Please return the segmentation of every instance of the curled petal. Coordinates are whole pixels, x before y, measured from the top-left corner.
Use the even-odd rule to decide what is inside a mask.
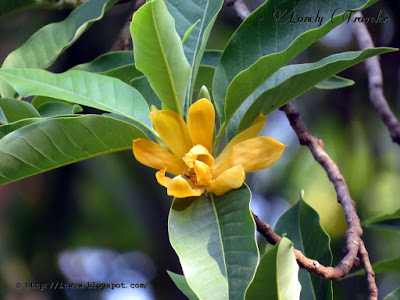
[[[145,165],[159,170],[167,168],[167,172],[177,175],[181,174],[187,167],[183,161],[172,154],[164,148],[157,144],[151,141],[143,139],[137,139],[133,141],[133,153],[136,159],[141,163]]]
[[[264,126],[266,121],[266,116],[264,116],[261,112],[258,117],[254,120],[251,126],[234,137],[226,146],[220,154],[215,160],[215,164],[217,165],[224,161],[227,157],[233,146],[248,139],[250,139],[256,137],[260,132]]]
[[[232,189],[236,189],[241,187],[244,182],[245,178],[245,173],[243,168],[240,164],[236,166],[231,168],[225,171],[219,176],[214,180],[211,183],[207,188],[208,191],[215,194],[215,195],[219,196],[231,190]]]
[[[200,161],[195,161],[194,164],[194,170],[196,174],[197,182],[198,185],[206,186],[210,184],[211,183],[212,175],[211,177],[210,167],[206,164]]]
[[[194,187],[192,188],[190,184],[185,179],[180,176],[176,176],[168,183],[167,190],[167,194],[178,198],[183,198],[202,195],[206,188],[202,187]]]
[[[198,160],[203,162],[209,166],[210,167],[212,167],[214,163],[214,159],[212,155],[210,153],[204,146],[200,145],[197,145],[190,149],[190,151],[183,156],[183,160],[189,168],[193,168],[194,161]]]
[[[271,138],[262,136],[246,140],[235,145],[232,148],[225,160],[214,168],[212,172],[213,177],[217,177],[227,170],[237,165],[242,165],[246,173],[255,171],[267,168],[278,160],[286,146]]]
[[[164,111],[159,110],[155,110],[150,113],[150,118],[155,130],[157,131],[161,138],[176,157],[181,158],[192,148],[192,144],[187,126],[186,124],[180,116],[180,115],[175,112],[166,110]]]
[[[156,178],[159,184],[165,187],[169,186],[167,185],[173,180],[170,178],[165,176],[166,170],[168,169],[164,168],[166,169],[161,170],[156,173]]]
[[[188,115],[188,127],[191,138],[194,145],[201,144],[210,152],[212,151],[213,136],[215,119],[215,112],[213,104],[209,100],[205,99],[201,99],[196,102],[189,108]]]

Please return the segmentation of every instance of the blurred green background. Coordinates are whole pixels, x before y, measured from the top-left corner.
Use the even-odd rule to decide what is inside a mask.
[[[154,171],[136,162],[130,151],[95,158],[0,187],[0,298],[7,299],[185,299],[168,277],[166,269],[181,273],[178,259],[168,242],[167,221],[171,198],[166,196],[165,189],[156,183]],[[304,120],[313,134],[325,141],[325,149],[338,165],[347,181],[361,220],[380,214],[392,212],[400,208],[400,148],[391,141],[389,134],[369,102],[367,75],[364,66],[361,64],[339,74],[355,81],[355,86],[337,90],[312,90],[295,100]],[[320,214],[322,224],[331,236],[335,264],[342,256],[346,226],[341,207],[337,202],[335,192],[323,170],[313,159],[307,148],[301,147],[283,112],[277,111],[270,115],[262,134],[273,137],[288,145],[281,159],[271,168],[248,175],[247,181],[253,192],[252,208],[261,219],[273,225],[281,214],[299,199],[300,190],[305,190],[305,198]],[[107,12],[103,20],[93,25],[49,70],[56,72],[62,72],[77,64],[87,62],[110,49],[132,9],[132,2],[116,6]],[[41,8],[32,8],[0,18],[0,62],[4,60],[8,53],[20,46],[36,31],[46,24],[63,20],[71,10],[52,10]],[[384,0],[363,12],[368,16],[376,15],[380,8],[390,18],[386,24],[368,24],[376,46],[400,47],[400,1]],[[294,60],[295,63],[312,62],[334,53],[358,49],[349,24],[343,24]],[[91,290],[87,291],[71,290],[46,291],[26,294],[18,292],[15,284],[63,282],[69,281],[148,283],[147,289]],[[372,262],[400,255],[400,234],[374,229],[366,229],[364,237]],[[400,117],[400,55],[396,52],[381,56],[385,95],[396,115]],[[208,48],[222,50],[240,21],[231,7],[224,7],[212,32]],[[367,284],[364,277],[356,277],[334,283],[335,299],[366,299]],[[400,273],[376,275],[381,298],[400,285]],[[248,5],[254,10],[262,1],[250,0]]]

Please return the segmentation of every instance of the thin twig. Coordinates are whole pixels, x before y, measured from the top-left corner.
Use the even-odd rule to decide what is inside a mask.
[[[378,300],[378,290],[375,279],[375,274],[372,268],[369,257],[368,253],[362,240],[361,242],[359,251],[359,255],[364,267],[368,283],[369,296],[369,300]]]
[[[308,147],[316,160],[324,169],[333,185],[337,194],[338,202],[342,205],[348,226],[346,234],[346,243],[347,253],[342,259],[336,267],[326,267],[315,261],[304,256],[301,251],[295,249],[296,258],[299,266],[323,278],[330,279],[337,279],[346,276],[354,265],[358,264],[359,260],[357,256],[359,252],[365,268],[369,285],[370,299],[376,299],[378,293],[373,272],[371,266],[366,248],[361,238],[363,232],[359,220],[354,202],[351,198],[348,187],[336,164],[323,149],[324,144],[322,140],[318,139],[310,134],[305,124],[302,120],[299,113],[293,103],[288,103],[281,108],[285,113],[291,125],[298,137],[300,144]],[[259,220],[257,216],[253,214],[258,230],[266,239],[270,243],[275,244],[282,238],[274,232],[269,225]],[[226,0],[227,4],[233,5],[239,17],[243,20],[249,15],[250,11],[242,0]]]
[[[110,50],[111,51],[128,50],[131,42],[130,28],[130,24],[134,13],[143,5],[144,5],[146,1],[144,0],[138,0],[136,3],[133,11],[129,16],[120,32],[120,33],[117,38]]]
[[[373,56],[365,61],[365,65],[367,70],[369,83],[369,90],[370,100],[372,104],[389,131],[393,142],[400,145],[400,123],[390,108],[383,92],[383,80],[382,71],[378,56]],[[371,36],[365,23],[361,22],[352,22],[353,31],[356,38],[361,49],[370,48],[374,48],[374,44]],[[357,12],[354,17],[362,17],[361,12]]]

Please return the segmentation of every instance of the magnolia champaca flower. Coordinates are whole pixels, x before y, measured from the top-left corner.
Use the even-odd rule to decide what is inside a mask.
[[[251,127],[245,130],[232,139],[216,159],[211,155],[214,135],[215,112],[213,104],[206,99],[200,99],[189,108],[187,125],[177,112],[165,110],[155,110],[150,113],[150,118],[155,129],[169,149],[164,148],[158,144],[148,140],[142,139],[133,140],[133,152],[136,159],[143,164],[159,170],[156,174],[157,181],[167,188],[168,195],[183,198],[193,196],[200,196],[205,190],[219,196],[231,190],[241,187],[245,179],[245,173],[260,170],[268,167],[278,160],[286,146],[271,138],[267,137],[256,137],[264,126],[266,119],[262,114],[254,121]],[[167,177],[166,172],[176,176],[172,178]]]

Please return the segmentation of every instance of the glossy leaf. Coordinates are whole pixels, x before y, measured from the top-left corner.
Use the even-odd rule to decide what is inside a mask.
[[[312,2],[297,0],[270,0],[261,6],[246,19],[236,31],[225,49],[214,78],[213,90],[216,106],[221,123],[228,122],[240,105],[270,76],[313,43],[318,40],[339,24],[344,21],[343,13],[346,9],[359,10],[369,6],[378,0],[358,0],[345,2],[338,0],[333,0],[325,2]],[[298,15],[308,16],[310,11],[319,11],[325,16],[324,22],[320,27],[318,22],[311,23],[307,22],[292,24],[288,21],[292,12],[296,11]],[[286,11],[286,13],[278,24],[277,16]],[[334,18],[330,18],[336,8],[341,8],[336,13]]]
[[[196,295],[191,289],[187,283],[187,282],[184,276],[182,275],[177,274],[170,271],[167,271],[168,274],[171,278],[175,284],[179,289],[188,299],[193,300],[197,300],[199,299]]]
[[[329,56],[315,63],[302,64],[296,65],[290,65],[282,68],[270,78],[246,101],[245,105],[249,106],[244,115],[239,126],[239,132],[250,126],[253,121],[261,111],[266,115],[315,86],[318,83],[343,70],[363,61],[369,57],[398,50],[393,48],[376,48],[372,49],[366,49],[362,51],[346,52]]]
[[[279,235],[285,234],[294,244],[295,248],[303,252],[304,255],[318,261],[325,266],[331,266],[333,258],[330,247],[330,239],[328,235],[320,225],[320,219],[318,213],[301,198],[300,201],[281,216],[277,222],[274,231]],[[314,299],[317,300],[333,300],[332,282],[321,278],[303,269],[299,270],[299,278],[302,288],[301,295],[301,299],[308,300]]]
[[[400,209],[391,214],[387,214],[371,218],[362,222],[362,226],[369,227],[373,227],[383,229],[398,231],[400,231]]]
[[[183,40],[189,29],[193,28],[189,35],[187,35],[186,40],[183,45],[185,54],[192,71],[188,87],[186,103],[187,110],[192,100],[192,95],[199,67],[210,33],[219,12],[223,4],[223,0],[187,0],[183,2],[179,0],[169,0],[165,2],[169,11],[176,21],[176,30]]]
[[[338,76],[333,76],[315,85],[315,88],[322,89],[337,89],[347,87],[354,85],[355,82],[352,80],[348,79]]]
[[[258,260],[258,250],[255,239],[255,225],[250,212],[249,205],[251,195],[247,185],[232,191],[218,197],[211,194],[190,198],[179,199],[175,198],[171,208],[168,222],[170,242],[179,257],[184,274],[188,284],[195,294],[201,299],[243,299],[244,294],[254,275]]]
[[[194,88],[194,91],[199,91],[202,86],[204,85],[211,90],[212,89],[213,77],[215,73],[215,69],[214,67],[204,66],[200,66],[196,80]]]
[[[0,140],[0,185],[8,183],[85,159],[104,154],[124,150],[131,150],[133,138],[146,138],[145,134],[138,128],[128,123],[104,116],[92,115],[85,116],[50,119],[44,119],[9,133]]]
[[[390,294],[386,296],[383,300],[396,300],[400,299],[400,288],[396,290]]]
[[[25,97],[36,95],[50,97],[96,108],[102,110],[119,114],[133,120],[139,124],[152,131],[151,123],[149,117],[149,109],[146,102],[137,90],[117,79],[88,72],[72,70],[61,74],[54,74],[43,70],[31,69],[0,69],[0,76],[3,76],[15,89],[20,94]]]
[[[40,117],[38,112],[29,102],[8,98],[0,98],[0,109],[8,123],[14,122],[22,119],[31,118],[36,118]]]
[[[298,274],[299,268],[295,258],[292,242],[286,238],[282,238],[282,240],[267,252],[263,256],[259,265],[254,279],[247,291],[245,299],[248,300],[252,300],[265,299],[267,294],[268,299],[281,300],[294,300],[300,298],[300,294],[301,286],[298,280]]]
[[[38,68],[42,69],[47,67],[52,64],[59,55],[78,39],[89,26],[94,22],[100,20],[103,16],[103,12],[119,0],[88,0],[73,11],[64,21],[47,25],[42,28],[29,38],[25,44],[8,55],[3,64],[2,68]],[[14,90],[8,85],[4,81],[0,81],[0,94],[4,97],[14,97]]]
[[[136,68],[145,74],[151,86],[163,104],[163,109],[172,110],[181,114],[184,108],[186,91],[188,85],[191,69],[189,64],[184,54],[183,49],[179,35],[175,32],[175,22],[173,18],[169,13],[166,6],[162,0],[156,0],[145,3],[134,15],[131,24],[131,33],[134,46],[134,53],[136,64]]]
[[[396,257],[396,258],[389,259],[387,260],[383,260],[373,264],[372,267],[375,273],[376,274],[385,273],[396,272],[400,272],[400,257]],[[364,275],[366,270],[362,269],[358,271],[350,274],[346,277],[343,279],[350,277]]]

